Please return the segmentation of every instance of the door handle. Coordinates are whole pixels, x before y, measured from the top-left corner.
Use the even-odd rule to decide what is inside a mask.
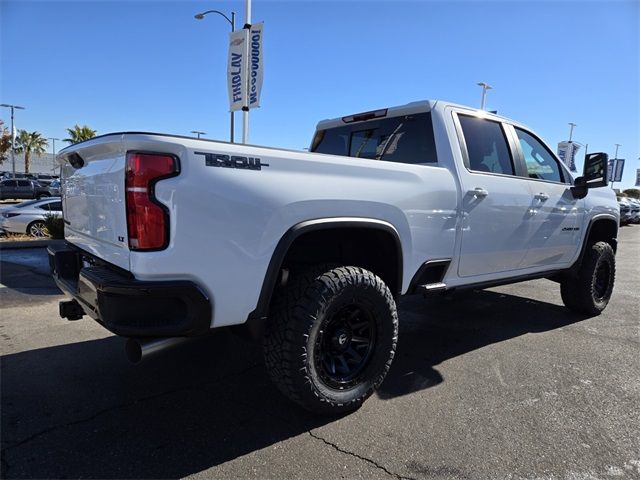
[[[468,193],[472,193],[475,197],[480,198],[487,197],[489,193],[486,189],[479,187],[477,187],[472,190]]]
[[[545,201],[549,199],[549,197],[547,194],[543,193],[539,193],[534,196],[535,199],[537,199],[541,201]]]

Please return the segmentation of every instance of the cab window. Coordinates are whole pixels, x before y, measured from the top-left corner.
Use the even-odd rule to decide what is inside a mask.
[[[317,131],[310,151],[320,153],[394,162],[414,164],[427,163],[437,163],[437,158],[432,121],[430,112],[427,112],[356,123]]]
[[[464,137],[467,153],[466,165],[469,170],[480,172],[514,175],[514,168],[511,155],[503,129],[500,123],[493,121],[465,115],[458,115]]]
[[[520,129],[516,128],[516,132],[524,157],[529,178],[537,179],[556,182],[564,183],[564,178],[562,170],[557,160],[540,141],[528,133]]]

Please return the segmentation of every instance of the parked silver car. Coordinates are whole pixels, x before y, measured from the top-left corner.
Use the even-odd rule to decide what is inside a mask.
[[[58,216],[62,216],[62,203],[60,197],[53,197],[42,200],[34,200],[28,201],[2,209],[0,216],[0,229],[5,233],[13,233],[26,234],[36,237],[42,237],[46,236],[45,225],[45,219],[46,215],[51,214]]]

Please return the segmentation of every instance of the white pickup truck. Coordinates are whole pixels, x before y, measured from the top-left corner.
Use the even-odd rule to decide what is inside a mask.
[[[60,315],[73,321],[87,314],[116,334],[131,338],[126,349],[135,360],[191,337],[205,335],[218,328],[241,325],[263,341],[267,370],[278,388],[291,399],[313,412],[336,414],[355,409],[380,386],[392,362],[398,339],[397,297],[406,294],[449,292],[464,288],[480,288],[544,277],[559,282],[566,307],[591,316],[605,309],[613,290],[619,210],[614,193],[607,185],[607,154],[588,154],[583,177],[575,179],[544,142],[524,125],[487,112],[441,101],[424,101],[319,122],[309,153],[159,134],[131,132],[107,134],[66,148],[57,157],[63,164],[63,200],[66,246],[49,250],[51,269],[60,287],[74,298],[60,303]]]

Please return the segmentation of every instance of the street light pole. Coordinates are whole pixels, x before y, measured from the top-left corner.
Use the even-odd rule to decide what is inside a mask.
[[[231,27],[231,33],[235,32],[235,12],[231,11],[231,19],[223,13],[217,10],[210,10],[197,14],[193,17],[198,20],[202,20],[206,14],[214,13],[221,16],[230,23]],[[230,142],[234,144],[234,133],[235,129],[234,120],[234,111],[230,111]]]
[[[199,140],[201,135],[206,135],[206,132],[202,131],[201,131],[193,130],[195,131],[191,131],[191,133],[196,134]]]
[[[577,124],[570,122],[568,123],[570,126],[569,142],[573,141],[572,140],[572,135],[574,127],[578,126],[577,125]]]
[[[477,85],[482,87],[482,91],[481,104],[480,109],[484,110],[485,108],[486,91],[493,88],[491,86],[484,82],[479,82]]]
[[[246,91],[242,108],[243,114],[243,144],[248,144],[249,120],[249,104],[250,78],[250,65],[249,61],[250,51],[250,42],[251,16],[251,0],[246,0],[245,23],[244,28],[247,32],[245,46],[245,56],[244,60],[246,65]]]
[[[8,104],[0,104],[0,108],[1,107],[11,108],[11,132],[12,140],[11,145],[12,167],[12,178],[15,178],[15,139],[14,116],[14,109],[19,109],[23,110],[26,108],[21,106]]]
[[[53,148],[53,152],[54,160],[53,159],[54,166],[53,170],[55,173],[55,163],[56,159],[55,158],[56,154],[56,150],[55,145],[56,140],[61,140],[58,138],[48,137],[48,139],[52,141]]]

